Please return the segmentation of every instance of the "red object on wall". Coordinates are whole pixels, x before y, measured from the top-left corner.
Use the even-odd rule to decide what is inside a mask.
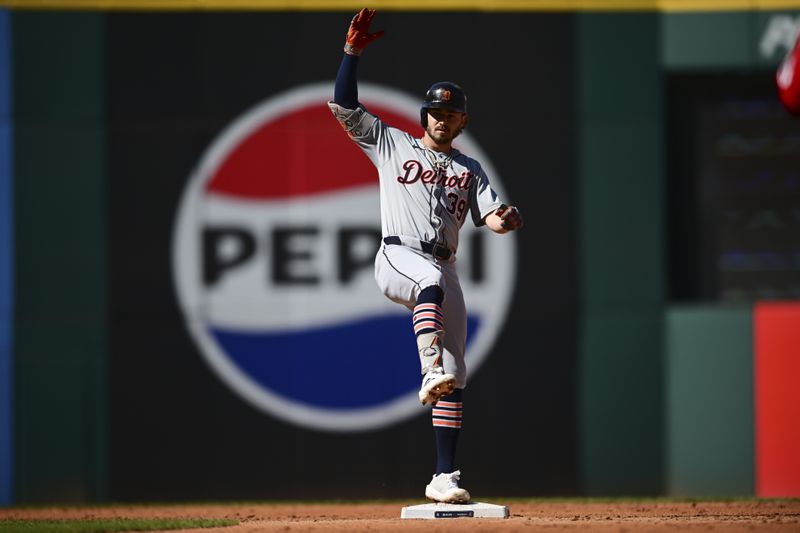
[[[760,497],[800,497],[800,302],[757,303],[754,310],[755,392],[755,443],[756,495]]]
[[[787,110],[793,114],[800,115],[800,36],[799,34],[797,40],[792,50],[789,51],[777,70],[775,79],[777,87],[779,99]]]

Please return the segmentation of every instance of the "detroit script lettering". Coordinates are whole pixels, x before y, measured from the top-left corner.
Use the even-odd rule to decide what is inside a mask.
[[[457,187],[464,190],[470,189],[472,185],[474,174],[470,171],[463,171],[460,176],[448,176],[443,172],[438,174],[431,169],[427,169],[423,170],[423,166],[421,162],[417,160],[408,160],[403,165],[403,170],[405,170],[405,175],[396,177],[398,182],[407,185],[420,181],[426,184],[435,184],[444,187],[452,188]]]

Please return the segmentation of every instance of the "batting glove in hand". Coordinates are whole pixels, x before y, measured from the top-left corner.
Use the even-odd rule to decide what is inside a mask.
[[[503,228],[509,231],[520,229],[523,225],[523,219],[518,209],[514,206],[509,206],[503,205],[494,212],[502,220],[501,225]]]
[[[370,24],[376,13],[375,10],[364,8],[352,19],[346,38],[346,42],[344,48],[345,53],[356,56],[360,55],[364,48],[384,34],[384,31],[380,31],[370,34],[369,29]]]

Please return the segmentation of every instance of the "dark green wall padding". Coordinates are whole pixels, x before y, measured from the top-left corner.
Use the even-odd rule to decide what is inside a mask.
[[[671,308],[666,319],[666,360],[667,450],[668,494],[672,496],[693,497],[740,497],[754,495],[753,332],[751,307],[727,308],[716,306]]]
[[[661,494],[663,485],[662,460],[662,342],[663,291],[661,81],[658,14],[579,14],[577,51],[579,128],[579,258],[581,297],[579,364],[578,432],[583,490],[587,495]]]
[[[106,231],[104,157],[104,71],[103,48],[104,14],[94,13],[14,12],[12,20],[14,77],[16,249],[17,297],[14,335],[16,440],[14,503],[102,501],[105,481],[105,376],[106,354],[105,235]]]

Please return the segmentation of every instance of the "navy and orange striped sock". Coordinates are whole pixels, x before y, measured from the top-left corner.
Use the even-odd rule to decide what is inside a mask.
[[[462,397],[463,389],[455,389],[454,393],[442,397],[432,408],[432,419],[435,436],[437,452],[437,459],[436,474],[445,473],[450,473],[456,470],[455,465],[455,456],[458,439],[462,426],[463,406]]]
[[[443,330],[444,328],[442,311],[440,306],[435,304],[423,303],[415,306],[413,313],[413,325],[415,335]]]
[[[444,298],[443,290],[437,286],[429,286],[422,290],[418,296],[412,319],[414,328],[415,335],[443,330],[444,328],[444,318],[441,306]]]

